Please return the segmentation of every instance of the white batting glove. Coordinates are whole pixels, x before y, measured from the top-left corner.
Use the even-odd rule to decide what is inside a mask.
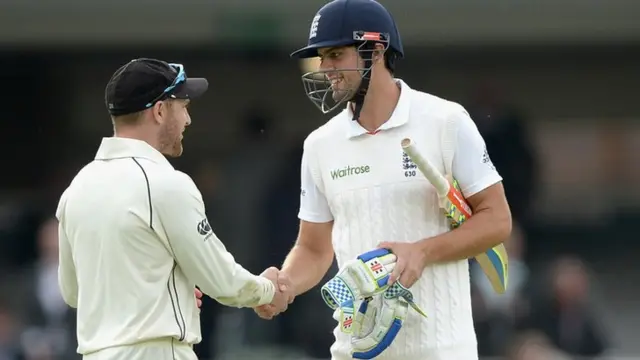
[[[376,297],[366,299],[361,303],[353,318],[351,329],[352,333],[351,337],[352,357],[356,359],[371,359],[377,357],[389,347],[395,339],[401,328],[407,316],[409,304],[403,298],[395,298],[391,299],[383,296],[374,296]]]
[[[321,289],[321,294],[325,302],[330,308],[335,310],[347,302],[352,302],[384,292],[389,287],[388,282],[389,277],[395,266],[396,256],[391,253],[386,249],[377,249],[358,256],[357,259],[350,261],[339,271],[337,275],[325,284]]]

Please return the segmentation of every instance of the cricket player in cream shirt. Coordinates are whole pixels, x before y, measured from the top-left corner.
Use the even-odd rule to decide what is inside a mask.
[[[390,249],[398,258],[391,280],[410,288],[417,303],[428,315],[427,320],[411,310],[395,341],[376,360],[478,360],[477,343],[472,316],[468,260],[507,239],[511,230],[511,218],[500,176],[492,164],[477,127],[461,105],[411,88],[406,82],[394,77],[396,61],[404,56],[400,35],[391,14],[380,4],[371,0],[334,0],[324,5],[313,18],[307,46],[293,53],[292,57],[305,58],[320,57],[319,68],[302,75],[308,98],[325,113],[343,107],[342,111],[306,138],[301,166],[300,227],[297,242],[282,265],[280,277],[291,281],[296,294],[304,293],[319,283],[331,265],[334,253],[339,267],[363,253],[379,247]],[[436,191],[402,150],[401,140],[408,137],[413,140],[421,153],[443,173],[450,168],[475,214],[453,231],[439,206]],[[336,340],[331,348],[332,360],[351,359],[350,338],[336,327],[334,333]],[[263,318],[270,318],[269,310],[263,307],[255,310]]]
[[[213,232],[206,217],[202,196],[189,176],[174,169],[165,156],[177,157],[182,153],[182,132],[191,121],[186,108],[190,100],[202,94],[208,86],[205,79],[187,78],[182,66],[151,59],[139,59],[126,64],[115,73],[107,86],[106,95],[107,106],[114,122],[116,136],[103,139],[94,160],[79,172],[61,197],[57,211],[60,243],[59,283],[64,300],[77,311],[78,352],[90,360],[196,360],[192,345],[201,341],[199,313],[194,292],[196,284],[207,295],[228,306],[249,307],[273,303],[276,307],[285,308],[288,300],[276,288],[276,279],[253,275],[238,264]]]

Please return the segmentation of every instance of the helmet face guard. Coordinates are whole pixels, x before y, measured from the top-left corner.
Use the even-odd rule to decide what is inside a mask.
[[[384,45],[383,52],[389,48],[389,34],[385,33],[381,33],[360,31],[353,31],[353,43],[356,47],[359,57],[353,67],[349,68],[319,70],[305,73],[302,77],[303,86],[306,94],[313,104],[317,107],[325,114],[331,112],[345,103],[349,101],[353,101],[361,103],[368,89],[371,72],[373,64],[372,57],[374,52],[379,51],[375,48],[375,44],[380,43]],[[329,78],[329,74],[338,73],[343,73],[349,71],[358,72],[361,78],[359,85],[346,89],[335,90],[331,80]],[[360,59],[364,61],[364,66],[360,66]]]

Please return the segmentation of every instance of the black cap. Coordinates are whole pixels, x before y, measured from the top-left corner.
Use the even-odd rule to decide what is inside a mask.
[[[193,99],[202,95],[208,89],[208,81],[204,78],[189,78],[184,74],[184,81],[177,79],[182,65],[172,64],[156,59],[141,58],[133,60],[119,68],[112,76],[105,89],[105,102],[109,113],[113,116],[119,116],[137,112],[149,108],[156,102],[167,98],[178,99]]]

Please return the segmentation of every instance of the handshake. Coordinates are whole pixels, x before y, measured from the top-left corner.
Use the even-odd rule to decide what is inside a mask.
[[[260,276],[269,279],[274,285],[276,290],[273,299],[271,303],[254,308],[254,311],[262,318],[268,320],[272,319],[275,316],[287,310],[288,305],[292,303],[295,297],[295,293],[291,281],[286,274],[275,267],[270,267],[263,272]]]

